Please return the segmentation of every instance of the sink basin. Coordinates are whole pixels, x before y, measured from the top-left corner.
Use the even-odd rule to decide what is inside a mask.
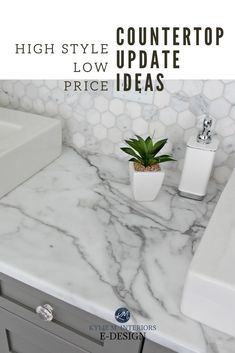
[[[0,108],[0,198],[4,195],[37,172],[59,156],[61,152],[61,125],[59,120],[44,117],[33,114],[2,108]]]
[[[22,129],[23,128],[19,125],[6,122],[0,120],[0,142],[3,139],[8,137],[16,133]]]
[[[235,202],[235,170],[234,170],[219,200],[203,237],[190,266],[186,280],[182,298],[181,309],[184,314],[196,320],[223,332],[235,337],[235,239],[235,216],[234,212]]]

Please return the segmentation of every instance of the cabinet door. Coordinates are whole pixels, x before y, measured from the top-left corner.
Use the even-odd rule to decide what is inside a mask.
[[[160,345],[154,342],[150,341],[146,339],[144,343],[144,345],[142,353],[176,353],[176,352],[170,349]]]
[[[44,330],[37,326],[32,324],[25,320],[3,309],[0,309],[0,353],[86,353],[90,352],[72,344]]]
[[[100,353],[101,351],[104,353],[114,353],[118,352],[123,353],[140,353],[140,345],[130,341],[113,342],[109,341],[102,347],[94,347],[90,349],[90,347],[84,348],[69,342],[64,339],[53,334],[38,326],[33,324],[26,320],[4,309],[0,308],[0,353]]]

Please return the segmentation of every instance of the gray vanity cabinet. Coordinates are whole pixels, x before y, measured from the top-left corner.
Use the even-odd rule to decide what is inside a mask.
[[[118,327],[107,322],[76,307],[74,307],[47,294],[0,273],[0,353],[174,353],[172,351],[146,339],[128,340],[101,340],[100,335],[100,331],[94,328],[112,325],[111,331],[116,332],[125,332]],[[53,317],[52,321],[44,321],[40,315],[36,312],[36,308],[42,308],[45,304],[49,304],[53,309],[52,313]]]
[[[42,292],[2,274],[0,274],[0,353],[105,353],[141,353],[143,346],[143,339],[133,340],[101,340],[100,335],[100,331],[95,329],[98,325],[103,327],[112,325],[101,319],[82,310],[72,306]],[[45,304],[49,304],[53,309],[53,321],[45,321],[42,319],[41,312],[36,313],[36,308],[42,308]],[[118,327],[113,324],[112,331],[114,327],[118,332],[124,332]]]

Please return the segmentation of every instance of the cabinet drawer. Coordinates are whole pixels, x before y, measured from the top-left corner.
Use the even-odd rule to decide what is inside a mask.
[[[112,325],[104,320],[66,303],[21,282],[0,273],[0,307],[26,320],[55,335],[64,339],[72,344],[76,345],[89,352],[101,353],[118,353],[122,352],[135,353],[139,353],[142,345],[142,340],[111,341],[109,340],[102,341],[100,338],[100,331],[93,328],[96,326]],[[38,306],[48,304],[53,308],[53,320],[50,322],[43,321],[35,311]],[[119,332],[122,329],[118,328]]]
[[[36,326],[19,317],[0,308],[0,353],[69,353],[88,353],[88,351],[83,349],[80,347],[67,342],[63,339],[56,336],[48,332],[43,329]]]

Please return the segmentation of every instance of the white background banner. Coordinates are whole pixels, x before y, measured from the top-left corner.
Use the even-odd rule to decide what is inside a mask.
[[[0,79],[71,79],[75,80],[86,79],[116,79],[118,73],[128,73],[132,76],[139,72],[141,81],[145,79],[148,73],[154,76],[160,73],[167,79],[235,79],[235,26],[233,6],[235,2],[228,0],[218,1],[158,0],[136,1],[120,0],[115,2],[110,0],[90,1],[92,0],[80,1],[76,0],[56,1],[8,0],[1,5],[0,36]],[[146,26],[146,45],[139,44],[138,30]],[[124,40],[124,45],[116,45],[116,34],[118,26],[125,29],[120,38]],[[128,44],[127,32],[131,26],[135,29],[135,43]],[[124,51],[123,69],[117,67],[117,50]],[[151,27],[153,32],[159,28],[158,45],[151,42]],[[216,28],[222,28],[224,33],[216,43]],[[170,27],[167,31],[167,43],[164,43],[166,33],[165,27]],[[199,46],[196,42],[197,32],[199,37]],[[175,69],[173,64],[176,57],[177,64]],[[190,32],[190,37],[184,36]],[[196,32],[195,27],[201,29]]]

